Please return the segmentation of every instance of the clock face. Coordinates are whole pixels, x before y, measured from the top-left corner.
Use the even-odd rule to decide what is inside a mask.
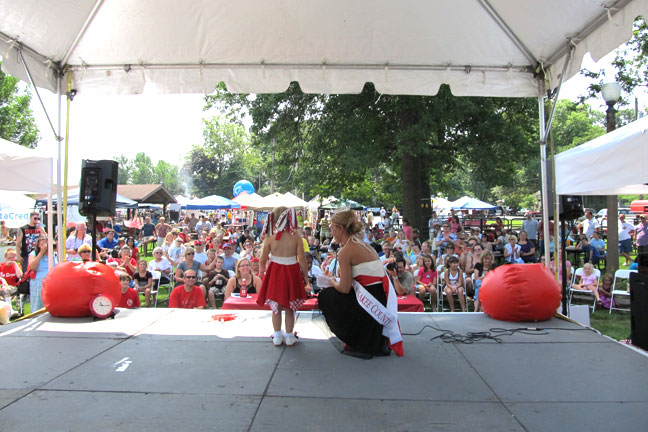
[[[108,297],[104,295],[98,295],[92,299],[90,303],[90,309],[93,314],[99,318],[105,318],[109,316],[112,312],[114,307],[112,300]]]

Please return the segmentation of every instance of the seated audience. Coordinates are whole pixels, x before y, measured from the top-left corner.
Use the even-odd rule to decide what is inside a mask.
[[[444,271],[445,293],[447,297],[451,312],[455,312],[454,296],[456,296],[460,304],[462,312],[466,311],[464,291],[464,284],[463,273],[459,267],[458,257],[450,256],[447,261],[448,269]]]
[[[120,273],[119,278],[121,285],[121,297],[120,301],[116,307],[129,308],[139,308],[141,304],[140,301],[139,294],[136,289],[130,288],[131,278],[127,273]]]
[[[507,263],[516,263],[520,264],[525,263],[520,256],[521,247],[517,243],[517,237],[514,235],[508,235],[508,242],[505,246],[504,251],[504,258]]]
[[[490,251],[483,251],[480,255],[477,263],[475,263],[472,277],[474,286],[474,311],[479,312],[481,308],[481,303],[479,300],[479,288],[481,287],[483,280],[487,273],[495,267],[495,261],[494,254]]]
[[[528,234],[524,231],[520,231],[520,238],[518,242],[520,249],[519,255],[524,263],[536,263],[536,252],[534,244],[528,240]]]
[[[241,286],[246,286],[248,294],[256,294],[261,287],[262,282],[261,278],[253,275],[251,269],[251,264],[249,259],[245,258],[238,261],[236,267],[235,276],[228,281],[225,293],[225,300],[230,297],[234,293],[240,293]]]
[[[183,284],[176,287],[172,292],[169,298],[169,307],[172,308],[199,309],[205,309],[206,304],[204,291],[199,286],[195,285],[197,272],[190,268],[184,272],[182,280]]]
[[[215,308],[215,296],[225,294],[225,289],[230,278],[230,275],[228,271],[223,269],[223,257],[219,256],[215,260],[215,268],[209,273],[207,285],[208,291],[208,300],[211,308]]]
[[[599,294],[600,304],[604,309],[609,309],[612,302],[612,307],[616,307],[616,304],[612,300],[612,293],[614,278],[612,274],[606,274],[603,278],[600,285],[598,289]]]
[[[150,298],[153,282],[152,274],[147,268],[147,263],[145,259],[141,259],[138,263],[137,270],[134,274],[133,278],[137,289],[139,293],[144,293],[145,297],[145,303],[146,307],[150,307]]]
[[[163,252],[161,247],[155,247],[153,253],[154,259],[149,262],[148,266],[148,270],[152,272],[156,271],[161,273],[161,277],[160,284],[165,284],[170,283],[171,277],[171,273],[172,267],[167,258],[163,256]],[[154,283],[158,283],[155,280]]]
[[[416,275],[417,289],[417,294],[420,299],[423,300],[426,293],[430,293],[432,304],[436,304],[437,298],[437,291],[436,287],[437,281],[437,271],[434,262],[433,256],[429,255],[421,255],[422,265],[418,270]]]
[[[595,295],[596,299],[598,305],[601,306],[601,303],[598,292],[597,279],[594,269],[593,265],[590,263],[588,263],[583,266],[582,274],[576,276],[576,280],[574,284],[572,284],[572,288],[578,290],[589,290]]]

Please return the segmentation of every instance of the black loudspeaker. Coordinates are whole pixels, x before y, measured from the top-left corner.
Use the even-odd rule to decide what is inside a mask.
[[[632,344],[645,350],[648,350],[648,314],[645,312],[648,311],[648,275],[639,273],[631,273],[629,281],[630,287],[631,309],[631,338]]]
[[[584,215],[582,200],[582,196],[570,195],[560,195],[559,208],[559,215],[561,220],[574,220]],[[550,159],[547,162],[548,200],[549,210],[548,208],[549,219],[554,219],[554,197],[552,191],[552,177],[553,167]]]
[[[118,180],[118,162],[110,160],[82,160],[81,181],[79,195],[79,213],[85,216],[93,215],[100,216],[113,216],[115,212]]]

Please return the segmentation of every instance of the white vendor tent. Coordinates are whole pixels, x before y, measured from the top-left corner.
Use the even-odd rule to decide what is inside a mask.
[[[640,15],[648,16],[648,0],[465,0],[461,1],[393,0],[250,0],[235,2],[227,0],[42,0],[38,1],[0,0],[0,51],[4,58],[2,67],[5,72],[62,94],[69,79],[73,89],[82,93],[210,93],[221,80],[231,92],[284,92],[292,81],[297,81],[303,91],[313,93],[359,93],[366,82],[372,82],[381,94],[435,95],[443,82],[449,84],[453,95],[466,96],[537,97],[539,109],[542,194],[547,209],[546,142],[553,117],[545,124],[544,101],[548,89],[560,88],[563,81],[578,72],[583,56],[589,52],[595,61],[630,38],[634,19]],[[544,212],[544,226],[548,228],[548,214]]]
[[[644,117],[636,121],[612,132],[606,134],[586,143],[568,150],[557,155],[555,159],[556,173],[556,192],[560,195],[609,195],[632,194],[648,194],[648,117]]]
[[[28,223],[30,214],[35,209],[35,200],[25,195],[21,192],[11,191],[4,191],[0,190],[0,220],[5,222],[6,226],[10,228],[18,228]]]
[[[0,190],[28,193],[47,193],[48,210],[52,208],[51,202],[53,170],[53,158],[40,155],[39,151],[15,144],[0,138],[0,173],[2,173],[2,180],[0,184]],[[50,269],[53,264],[53,230],[49,229],[48,234],[50,238],[48,254]],[[53,213],[47,211],[47,227],[53,227]]]
[[[50,157],[44,157],[36,150],[25,147],[0,138],[0,172],[2,172],[2,180],[0,183],[0,190],[17,191],[25,193],[50,193],[52,190],[52,183],[53,159]]]

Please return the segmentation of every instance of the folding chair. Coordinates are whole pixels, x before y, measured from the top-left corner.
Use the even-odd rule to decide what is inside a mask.
[[[618,310],[630,311],[630,309],[613,307],[614,301],[615,296],[620,297],[624,297],[630,300],[630,293],[629,280],[630,274],[638,270],[631,270],[623,269],[616,271],[614,277],[613,288],[611,294],[609,313],[611,314],[613,309]],[[626,279],[627,288],[625,290],[619,289],[616,287],[618,279]]]
[[[154,282],[153,286],[151,290],[151,296],[155,296],[154,307],[157,307],[158,298],[159,292],[161,287],[166,287],[167,291],[167,295],[170,295],[172,288],[172,279],[168,279],[168,282],[162,283],[161,281],[162,275],[160,271],[152,271],[153,278]],[[171,273],[170,278],[173,277]]]
[[[583,268],[578,268],[573,274],[571,283],[568,292],[568,308],[571,307],[573,296],[575,293],[579,295],[589,296],[593,296],[592,305],[592,312],[594,312],[596,305],[596,297],[592,291],[585,289],[574,289],[573,286],[576,281],[577,276],[582,278]],[[598,287],[601,271],[595,268],[594,270],[594,274],[596,277],[596,286]]]

